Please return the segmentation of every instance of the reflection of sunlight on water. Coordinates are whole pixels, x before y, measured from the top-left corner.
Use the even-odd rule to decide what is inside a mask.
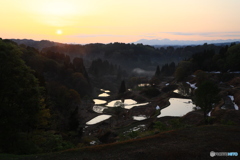
[[[117,102],[121,102],[121,100],[115,100],[110,102],[105,106],[110,107],[114,107],[114,104]]]
[[[193,109],[195,106],[192,102],[192,100],[190,99],[173,98],[172,98],[170,98],[169,103],[170,101],[170,105],[167,107],[161,110],[161,114],[158,117],[158,118],[166,116],[182,116],[191,111],[193,111]]]
[[[124,102],[124,106],[133,105],[133,104],[137,104],[137,102],[131,99],[125,99]],[[114,100],[110,102],[107,104],[107,107],[114,107],[114,105],[117,101],[122,102],[121,100]]]
[[[140,115],[138,116],[133,116],[133,119],[139,121],[147,119],[148,118],[144,115]]]
[[[106,93],[101,93],[103,94],[99,94],[99,97],[106,97],[110,96],[110,95]]]
[[[138,87],[146,87],[151,85],[148,83],[141,83],[143,84],[138,84]]]
[[[111,116],[112,115],[100,115],[96,117],[86,123],[87,125],[91,125],[96,124],[105,120],[109,119]]]
[[[130,109],[136,106],[141,106],[149,104],[148,102],[146,103],[142,103],[136,104],[138,103],[134,100],[130,99],[125,99],[123,105],[124,103],[124,108],[126,109]],[[114,105],[118,102],[123,102],[120,100],[115,100],[110,102],[105,106],[110,107],[117,107]]]
[[[175,93],[179,93],[179,90],[177,89],[173,91]]]
[[[110,91],[108,90],[100,89],[100,91],[102,91],[106,93],[110,93]]]
[[[107,103],[105,100],[95,99],[93,99],[94,103],[97,105],[99,105]]]
[[[95,111],[97,113],[103,113],[103,110],[107,108],[106,107],[100,106],[93,106],[93,111]]]
[[[124,102],[125,105],[129,105],[136,104],[138,103],[134,100],[130,99],[125,99]]]
[[[141,106],[143,106],[149,104],[147,101],[146,103],[142,103],[130,105],[125,106],[124,108],[126,109],[130,109],[134,107]]]

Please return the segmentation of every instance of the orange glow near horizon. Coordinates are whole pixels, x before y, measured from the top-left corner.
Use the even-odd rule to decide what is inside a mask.
[[[240,39],[240,20],[238,16],[240,12],[239,8],[240,4],[240,0],[198,0],[194,1],[190,0],[170,0],[166,1],[152,0],[123,0],[119,1],[111,0],[91,0],[87,1],[79,0],[22,0],[20,1],[12,0],[0,1],[0,23],[0,37],[5,39],[9,38],[43,40],[41,39],[65,43],[101,43],[120,42],[129,43],[134,42],[140,39],[158,39],[185,40],[205,40],[228,39]]]

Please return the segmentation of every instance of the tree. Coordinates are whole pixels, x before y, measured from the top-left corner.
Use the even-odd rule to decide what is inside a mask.
[[[119,94],[124,94],[122,93],[126,92],[126,88],[124,79],[121,83],[121,85],[119,89]]]
[[[14,146],[17,140],[17,134],[21,132],[28,132],[35,128],[37,123],[37,116],[39,112],[40,108],[40,97],[41,99],[40,88],[38,82],[34,75],[31,73],[33,72],[30,68],[26,66],[24,62],[20,57],[22,53],[16,45],[10,42],[5,42],[1,40],[0,41],[0,103],[0,150],[10,151]]]
[[[158,77],[160,76],[160,71],[159,64],[156,69],[155,76]]]
[[[196,77],[197,85],[199,85],[203,82],[208,79],[208,77],[207,73],[201,70],[198,70],[194,72],[194,74]]]
[[[211,81],[205,80],[207,81],[202,82],[196,90],[195,92],[194,99],[193,99],[195,104],[200,107],[203,110],[204,116],[205,121],[207,117],[207,113],[211,111],[214,104],[215,103],[219,102],[220,99],[218,95],[219,91],[219,89],[217,85]]]
[[[239,71],[240,67],[239,58],[240,60],[240,44],[233,46],[229,48],[226,54],[227,55],[226,60],[228,69],[230,69],[232,71]]]
[[[83,59],[81,58],[74,58],[73,61],[73,65],[75,69],[76,72],[80,72],[81,73],[85,76],[89,83],[89,78],[87,72],[83,63]]]
[[[1,100],[0,98],[1,119],[0,123],[2,128],[4,126],[7,128],[14,126],[14,128],[24,129],[34,125],[34,120],[37,113],[39,109],[40,99],[40,90],[37,79],[35,77],[32,73],[32,70],[28,67],[25,64],[21,59],[20,56],[21,53],[15,45],[6,43],[5,44],[0,42],[0,50],[2,50],[0,53],[0,94]]]
[[[193,69],[193,63],[192,65],[191,61],[182,61],[178,66],[175,72],[175,79],[176,77],[177,81],[181,81],[192,73]]]
[[[176,67],[176,65],[173,61],[171,64],[170,62],[169,69],[169,73],[170,71],[169,75],[173,75],[174,71],[175,73]]]

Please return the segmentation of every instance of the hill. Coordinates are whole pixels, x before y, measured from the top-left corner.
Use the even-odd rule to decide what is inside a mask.
[[[170,47],[158,49],[150,46],[116,43],[106,45],[102,44],[76,45],[62,45],[47,47],[39,51],[35,48],[24,45],[18,45],[14,42],[0,39],[2,65],[7,67],[0,69],[9,78],[1,79],[4,83],[18,84],[18,80],[12,82],[9,80],[20,79],[22,71],[27,72],[36,78],[36,82],[42,90],[39,99],[40,113],[36,124],[24,130],[20,126],[18,132],[13,132],[12,128],[16,128],[14,119],[10,116],[5,116],[1,122],[1,128],[5,127],[13,135],[0,131],[1,153],[26,154],[49,153],[44,155],[24,156],[0,155],[2,159],[82,159],[185,159],[187,154],[188,159],[208,159],[210,151],[223,152],[239,148],[239,111],[233,109],[235,103],[239,106],[239,74],[234,72],[239,71],[239,44],[233,44],[229,47],[221,47],[205,44],[201,46],[178,48]],[[187,51],[191,53],[199,51],[190,58],[183,61],[176,67],[174,63],[161,66],[161,72],[158,65],[155,75],[150,80],[146,78],[129,76],[128,85],[132,83],[130,91],[117,95],[110,88],[112,95],[104,100],[110,101],[121,98],[152,102],[148,105],[138,107],[128,110],[113,108],[108,110],[103,114],[113,114],[110,119],[93,126],[85,128],[85,123],[97,115],[93,110],[93,106],[91,86],[97,87],[98,91],[103,84],[107,87],[112,86],[118,89],[118,82],[121,78],[122,70],[115,64],[114,60],[122,65],[130,63],[129,68],[140,65],[149,56],[150,60],[144,65],[156,63],[151,60],[157,57],[166,58]],[[156,110],[156,104],[163,109],[169,105],[169,97],[193,98],[196,87],[201,88],[201,83],[209,79],[220,87],[219,95],[223,98],[211,113],[211,117],[203,120],[203,113],[199,110],[191,112],[183,117],[170,117],[156,118],[161,111]],[[1,86],[1,94],[10,93],[7,100],[12,101],[11,96],[17,91],[28,90],[29,87],[23,88],[19,82],[18,88],[8,89]],[[132,116],[145,115],[149,118],[144,121],[135,122]],[[147,127],[137,132],[129,130],[143,123]],[[150,84],[142,88],[136,86],[143,81]],[[15,67],[18,60],[22,66],[30,68],[24,71],[22,67]],[[9,120],[14,125],[5,125],[5,119]],[[16,101],[19,109],[24,108],[23,104]],[[85,63],[89,61],[91,63],[89,68],[85,69]],[[2,108],[8,108],[8,103],[1,103]],[[94,55],[99,56],[106,60],[94,59]],[[110,144],[91,146],[92,142],[97,144],[112,143]],[[68,151],[56,152],[70,148],[76,148]],[[179,89],[179,94],[172,91]],[[76,57],[69,58],[74,53]],[[210,125],[205,127],[205,121]],[[175,70],[175,79],[172,75]],[[8,114],[14,113],[11,109]],[[181,96],[181,91],[186,93]],[[23,96],[25,101],[27,96]]]
[[[20,46],[13,41],[0,39],[0,57],[1,62],[0,73],[0,95],[1,99],[0,108],[0,152],[20,154],[27,154],[31,152],[44,152],[49,149],[52,150],[58,146],[53,147],[47,144],[52,139],[54,143],[59,140],[60,148],[67,145],[63,143],[61,133],[71,130],[74,131],[78,129],[79,120],[78,110],[82,110],[81,102],[83,102],[85,97],[92,94],[92,87],[82,59],[80,58],[74,58],[71,63],[69,57],[59,53],[49,52],[39,52],[34,48],[22,45]],[[44,138],[38,142],[39,137]]]
[[[54,42],[46,40],[37,41],[30,39],[10,39],[10,40],[15,42],[19,44],[23,44],[27,46],[33,47],[37,49],[42,50],[44,48],[53,46],[62,45],[61,43]]]
[[[184,46],[172,47],[174,41],[166,40],[162,40],[170,43],[166,43],[167,46],[158,46],[142,45],[148,43],[138,44],[130,43],[132,44],[118,43],[101,44],[99,43],[82,45],[80,44],[64,44],[47,41],[44,40],[42,41],[12,39],[12,40],[20,45],[23,44],[27,46],[33,47],[37,49],[41,52],[51,52],[62,53],[69,56],[72,61],[76,57],[82,57],[87,68],[91,65],[92,61],[99,59],[108,61],[108,62],[113,64],[118,65],[123,69],[127,70],[130,75],[134,70],[139,68],[145,71],[155,71],[156,66],[158,65],[161,67],[165,65],[173,62],[177,64],[181,61],[190,58],[194,54],[201,52],[205,50],[214,50],[215,54],[219,52],[221,48],[221,46],[210,44],[196,43],[202,45],[192,46]],[[185,45],[190,44],[192,43],[186,42]],[[164,44],[162,43],[153,43],[156,44]],[[139,41],[138,43],[143,43]]]

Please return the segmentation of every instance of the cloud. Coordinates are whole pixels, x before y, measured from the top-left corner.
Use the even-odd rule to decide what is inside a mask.
[[[81,34],[69,35],[65,36],[68,38],[81,39],[92,41],[96,41],[96,39],[108,39],[104,42],[107,43],[114,41],[125,41],[122,39],[128,39],[130,43],[134,42],[138,42],[139,39],[151,40],[153,44],[158,44],[157,40],[161,40],[164,41],[164,44],[173,44],[173,42],[169,43],[169,39],[173,39],[180,40],[184,37],[185,39],[192,40],[197,39],[193,36],[198,36],[200,40],[207,40],[232,39],[240,39],[240,31],[235,31],[237,32],[156,32],[148,33],[150,32],[138,34],[134,35],[134,34],[125,35],[127,34]],[[144,42],[140,42],[138,43],[143,43],[144,45]]]
[[[76,35],[70,35],[67,37],[72,37],[85,38],[100,37],[127,37],[127,35],[119,35],[105,34],[80,34]]]
[[[204,36],[209,37],[240,37],[240,32],[211,32],[207,34],[203,34]]]
[[[165,33],[175,35],[195,35],[195,33],[187,32],[158,32],[161,33]]]
[[[223,35],[220,37],[240,37],[240,34],[237,35],[237,34],[233,35]]]
[[[75,35],[68,35],[67,37],[73,38],[71,37],[80,38],[88,38],[103,37],[116,37],[114,38],[123,37],[133,37],[140,38],[138,37],[145,38],[159,38],[159,36],[151,34],[134,35],[123,35],[107,34],[79,34]]]
[[[158,38],[158,36],[144,36],[142,37],[151,38]]]

